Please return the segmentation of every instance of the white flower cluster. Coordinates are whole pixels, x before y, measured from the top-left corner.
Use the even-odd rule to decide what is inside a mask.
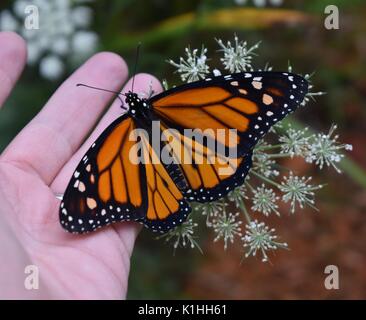
[[[281,152],[286,153],[290,155],[290,157],[299,156],[305,155],[308,151],[309,141],[310,137],[306,135],[309,128],[305,128],[302,130],[296,130],[290,127],[285,133],[279,137],[279,141],[281,144]]]
[[[230,71],[230,73],[252,70],[251,62],[255,50],[259,47],[259,43],[253,46],[248,48],[247,43],[240,41],[236,35],[234,38],[234,47],[229,40],[225,45],[221,39],[216,40],[220,47],[219,51],[223,52],[223,57],[220,59],[223,64],[225,69]],[[187,82],[192,82],[203,79],[208,75],[210,69],[207,63],[207,50],[203,46],[199,55],[197,49],[191,50],[189,48],[185,48],[186,58],[180,57],[178,64],[172,60],[167,60],[170,64],[177,68],[176,72],[180,74],[182,81]],[[221,71],[215,68],[213,71],[214,76],[218,76],[221,75]]]
[[[284,134],[279,137],[281,150],[280,152],[283,156],[288,155],[291,157],[296,156],[303,157],[307,163],[315,163],[321,170],[325,166],[334,168],[339,174],[341,171],[338,167],[339,162],[345,157],[342,151],[352,151],[352,145],[346,144],[342,144],[338,142],[339,135],[334,135],[337,126],[333,124],[327,134],[322,133],[308,134],[308,128],[300,130],[295,130],[290,127]]]
[[[28,65],[35,65],[39,63],[39,71],[42,77],[52,80],[56,80],[62,76],[65,70],[65,64],[69,61],[81,59],[96,51],[98,40],[97,34],[89,30],[92,20],[93,12],[90,7],[83,5],[88,0],[77,0],[79,1],[65,0],[50,1],[44,0],[16,0],[13,5],[12,10],[3,10],[0,14],[0,30],[5,31],[14,31],[19,33],[26,40],[28,49]],[[32,19],[33,24],[27,26],[26,19]],[[37,10],[29,10],[33,8]]]
[[[187,58],[186,60],[181,56],[179,63],[176,63],[172,60],[167,61],[177,68],[177,72],[181,74],[182,81],[188,82],[193,82],[204,78],[209,72],[209,68],[206,63],[207,59],[206,52],[207,54],[207,50],[203,46],[199,55],[197,49],[192,50],[192,51],[188,48],[185,49]]]
[[[345,155],[339,152],[342,150],[352,151],[352,145],[346,144],[342,144],[338,143],[339,135],[333,135],[337,127],[338,126],[334,125],[329,130],[328,134],[319,133],[312,136],[312,143],[310,144],[308,152],[306,154],[306,161],[310,163],[314,163],[319,166],[321,170],[325,164],[327,167],[332,166],[337,172],[341,172],[337,165]]]
[[[302,157],[306,162],[313,163],[321,169],[325,166],[332,167],[339,173],[338,164],[344,156],[342,152],[352,150],[352,145],[338,143],[338,135],[333,134],[337,126],[332,126],[328,134],[310,133],[308,128],[295,129],[290,126],[286,129],[280,122],[270,130],[271,144],[266,140],[259,141],[253,151],[253,164],[244,184],[231,191],[224,200],[196,205],[195,210],[206,217],[206,224],[216,235],[213,241],[223,240],[225,250],[236,238],[242,240],[243,246],[247,249],[245,257],[253,256],[260,254],[264,262],[269,260],[267,252],[282,248],[287,248],[287,244],[278,242],[275,233],[275,229],[269,227],[263,222],[253,220],[247,207],[249,201],[252,214],[262,214],[265,218],[272,214],[280,216],[279,207],[279,201],[289,205],[289,211],[292,215],[299,209],[309,206],[315,209],[315,192],[324,186],[320,184],[312,184],[312,178],[295,175],[292,171],[280,166],[278,160],[285,158]],[[253,70],[252,61],[254,50],[258,49],[258,44],[250,47],[235,36],[234,43],[217,40],[223,56],[221,60],[225,69],[231,73],[249,70]],[[207,49],[202,49],[200,53],[186,49],[187,60],[180,58],[180,62],[176,63],[171,60],[167,61],[177,68],[182,80],[189,82],[205,78],[210,69],[207,63]],[[169,233],[169,239],[175,239],[174,247],[180,245],[184,247],[188,242],[192,246],[198,246],[197,242],[187,241],[187,234],[192,238],[194,226],[190,219],[183,228],[176,228]],[[302,105],[306,104],[310,99],[325,93],[312,91],[313,85],[309,84],[310,93],[306,96]],[[243,215],[236,214],[228,211],[233,208],[239,209]],[[221,75],[221,70],[214,69],[214,76]],[[245,230],[241,228],[243,218],[246,223]],[[312,76],[308,74],[303,76],[309,81]],[[272,70],[268,65],[263,70]],[[292,72],[292,67],[288,66],[289,71]]]
[[[202,252],[201,248],[195,240],[193,235],[194,233],[194,228],[195,228],[199,225],[190,218],[187,219],[187,220],[180,225],[175,228],[171,230],[167,233],[159,237],[159,239],[165,239],[167,243],[168,242],[172,241],[174,250],[176,250],[179,246],[186,247],[188,246],[192,248],[196,248],[200,250]]]
[[[288,248],[287,243],[282,243],[277,241],[278,237],[274,234],[275,230],[274,228],[270,228],[263,222],[259,222],[255,220],[247,224],[245,234],[242,238],[244,245],[248,250],[244,257],[255,256],[259,251],[262,255],[262,261],[267,263],[268,259],[267,251],[271,250],[273,251],[279,248]]]
[[[206,216],[206,226],[211,228],[212,224],[212,220],[216,219],[219,213],[224,211],[227,204],[224,202],[216,201],[218,202],[209,202],[201,204],[198,204],[194,210],[198,211],[202,213],[202,215]]]
[[[220,47],[219,51],[223,52],[223,57],[220,59],[224,66],[227,71],[228,69],[230,73],[240,72],[242,71],[253,70],[251,65],[253,56],[254,56],[254,51],[259,48],[259,43],[256,44],[248,48],[247,41],[239,41],[238,37],[235,34],[234,41],[234,46],[229,40],[225,45],[221,39],[218,39],[217,42],[221,48]]]
[[[224,239],[224,249],[227,250],[228,240],[232,243],[234,242],[234,236],[241,236],[241,229],[240,225],[243,224],[241,220],[237,221],[239,213],[234,213],[236,214],[231,213],[227,214],[224,210],[217,218],[214,222],[213,227],[214,231],[216,235],[214,242],[218,241],[220,239]]]
[[[276,203],[279,198],[276,194],[273,189],[269,188],[267,188],[263,183],[261,186],[256,188],[255,191],[253,188],[253,204],[251,208],[254,212],[260,212],[264,214],[262,215],[269,216],[269,214],[273,212],[277,215],[279,216],[280,214],[277,209],[278,209],[278,205]]]
[[[291,204],[291,213],[295,213],[297,203],[301,209],[304,208],[304,203],[316,209],[314,205],[315,205],[314,197],[315,195],[314,191],[321,189],[324,185],[310,185],[309,183],[312,179],[312,177],[303,177],[295,176],[291,170],[289,176],[285,176],[279,188],[283,193],[282,199],[285,203],[290,202]]]

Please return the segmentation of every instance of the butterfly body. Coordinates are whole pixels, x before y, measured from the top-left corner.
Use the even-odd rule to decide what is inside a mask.
[[[137,94],[130,91],[126,94],[126,98],[125,101],[128,105],[129,107],[127,112],[130,116],[135,118],[138,117],[142,117],[140,116],[146,117],[144,111],[149,110],[151,109],[151,105],[150,105],[148,100],[143,98],[140,98]]]
[[[245,72],[207,79],[174,88],[148,99],[140,98],[136,93],[127,92],[125,101],[129,107],[128,111],[113,122],[94,143],[78,165],[68,186],[60,206],[60,222],[68,232],[79,233],[89,232],[114,222],[131,220],[141,223],[155,232],[166,232],[184,222],[191,209],[189,202],[206,202],[218,200],[243,183],[252,163],[252,150],[260,138],[267,133],[271,126],[296,109],[307,92],[307,81],[301,77],[293,74],[276,72]],[[159,129],[159,141],[154,143],[154,126],[156,122]],[[170,162],[162,161],[164,152],[168,159],[174,159]],[[139,130],[145,134],[138,135]],[[136,148],[137,142],[141,148]]]

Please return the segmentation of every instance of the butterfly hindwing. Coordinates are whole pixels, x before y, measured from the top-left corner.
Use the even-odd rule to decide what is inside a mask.
[[[180,134],[180,131],[168,129],[162,123],[161,128],[163,139],[169,142],[169,149],[174,157],[174,163],[178,168],[184,180],[183,187],[180,187],[186,199],[190,201],[205,202],[215,201],[223,197],[235,188],[243,183],[252,163],[252,156],[251,152],[243,156],[225,157],[214,148],[212,148],[205,142],[192,139],[187,135]]]
[[[151,138],[151,132],[149,129],[149,134],[141,139],[141,143],[143,147],[144,159],[147,181],[148,207],[147,212],[142,222],[146,226],[154,231],[162,232],[166,232],[172,228],[182,223],[191,211],[191,207],[183,196],[182,177],[177,166],[173,164],[167,165],[162,163],[158,154],[148,139],[149,135]]]

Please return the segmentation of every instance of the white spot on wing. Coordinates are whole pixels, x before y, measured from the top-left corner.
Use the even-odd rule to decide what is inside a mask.
[[[270,95],[266,94],[263,94],[263,96],[262,100],[265,105],[269,105],[273,103],[273,99]]]
[[[252,81],[252,85],[254,88],[259,90],[262,89],[262,82],[256,81]]]

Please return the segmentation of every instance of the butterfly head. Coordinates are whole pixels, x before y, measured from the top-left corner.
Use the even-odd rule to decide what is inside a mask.
[[[131,103],[137,103],[139,99],[140,100],[137,94],[130,91],[124,95],[126,96],[125,102],[129,105],[131,105]]]
[[[129,112],[134,115],[136,112],[140,111],[144,108],[148,108],[148,104],[146,100],[139,97],[137,94],[130,91],[125,95],[126,97],[125,102],[128,104],[129,108]]]

